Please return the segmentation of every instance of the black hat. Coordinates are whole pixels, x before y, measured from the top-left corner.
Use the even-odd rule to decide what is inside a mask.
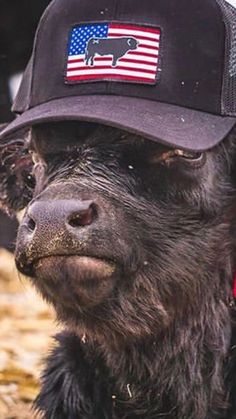
[[[236,11],[235,0],[95,0],[54,0],[47,9],[40,22],[31,59],[25,73],[13,110],[20,115],[3,131],[2,136],[22,127],[50,121],[79,120],[98,122],[127,130],[157,141],[187,149],[198,150],[208,149],[221,141],[236,123]]]

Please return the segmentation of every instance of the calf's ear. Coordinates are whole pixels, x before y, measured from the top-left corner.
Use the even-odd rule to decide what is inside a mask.
[[[0,141],[0,207],[10,215],[19,210],[23,209],[28,203],[32,199],[35,181],[32,173],[33,165],[31,155],[28,150],[27,140],[28,132],[29,131],[23,130]],[[1,125],[0,130],[3,128]]]

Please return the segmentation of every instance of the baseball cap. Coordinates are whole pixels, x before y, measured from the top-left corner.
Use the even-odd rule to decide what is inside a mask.
[[[46,122],[72,120],[96,122],[127,130],[155,141],[191,150],[207,150],[220,142],[228,133],[236,122],[236,6],[234,0],[147,0],[143,1],[131,0],[53,0],[42,17],[36,34],[32,55],[24,76],[12,110],[19,116],[0,134],[1,138],[20,128]]]

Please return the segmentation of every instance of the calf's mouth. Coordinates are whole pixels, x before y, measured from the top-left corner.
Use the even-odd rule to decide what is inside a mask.
[[[102,280],[110,278],[114,272],[116,268],[114,263],[106,260],[90,256],[72,255],[74,256],[50,256],[39,259],[34,265],[34,269],[36,276],[42,271],[46,275],[48,268],[52,273],[55,269],[57,272],[57,266],[63,264],[63,268],[67,274],[71,274],[78,282],[87,280],[92,279]]]
[[[58,303],[62,305],[71,306],[73,305],[77,307],[92,306],[99,304],[112,292],[118,277],[119,268],[114,262],[107,260],[91,256],[85,256],[75,255],[67,256],[49,256],[41,258],[34,262],[33,267],[34,274],[33,279],[36,286],[42,293],[44,297],[54,303]]]

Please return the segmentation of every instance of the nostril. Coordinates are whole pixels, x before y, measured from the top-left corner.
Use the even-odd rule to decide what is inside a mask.
[[[36,227],[36,225],[35,221],[31,218],[29,218],[28,221],[27,225],[29,230],[34,231]]]
[[[84,227],[92,224],[96,217],[97,217],[97,213],[96,208],[94,204],[91,204],[87,209],[81,210],[74,213],[70,215],[68,222],[70,226],[72,226],[74,228],[80,227]]]

